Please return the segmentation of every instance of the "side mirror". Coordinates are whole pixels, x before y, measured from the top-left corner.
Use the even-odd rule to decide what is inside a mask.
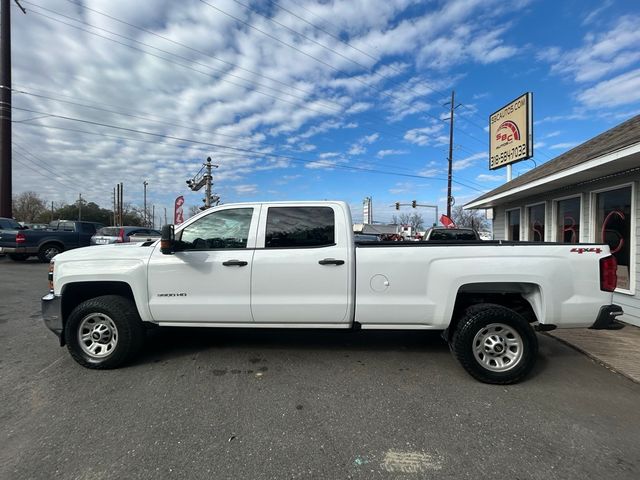
[[[174,225],[169,224],[163,226],[161,232],[161,236],[160,249],[162,254],[170,254],[174,253],[175,249],[175,236]]]

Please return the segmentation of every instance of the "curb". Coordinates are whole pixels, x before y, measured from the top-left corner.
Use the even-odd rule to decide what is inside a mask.
[[[555,336],[547,332],[538,332],[542,333],[548,337],[552,338],[561,343],[568,346],[573,349],[583,354],[592,360],[596,363],[617,374],[620,375],[636,384],[640,384],[640,380],[639,380],[620,370],[603,360],[597,356],[582,348],[564,339]]]

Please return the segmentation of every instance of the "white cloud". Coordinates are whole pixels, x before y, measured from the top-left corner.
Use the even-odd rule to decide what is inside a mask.
[[[549,149],[553,150],[557,150],[561,149],[563,150],[567,150],[574,147],[579,143],[576,142],[561,142],[563,143],[559,143],[549,146]]]
[[[440,135],[444,128],[444,124],[440,123],[436,123],[426,127],[410,129],[404,134],[404,139],[412,143],[420,146],[435,145],[442,142],[441,135]]]
[[[373,133],[373,134],[366,136],[360,138],[356,143],[352,144],[348,151],[348,155],[361,155],[367,152],[365,145],[369,145],[373,143],[379,139],[380,135],[377,133]]]
[[[465,169],[475,164],[478,160],[483,159],[488,160],[488,153],[484,152],[480,152],[475,154],[474,154],[462,159],[458,160],[454,160],[453,163],[452,168],[456,171]]]
[[[503,182],[505,179],[504,175],[492,174],[479,174],[476,178],[477,181],[484,182]]]
[[[376,158],[383,158],[387,156],[394,155],[400,155],[409,153],[408,150],[394,149],[384,149],[386,150],[381,150],[377,152],[376,156],[378,157]]]
[[[588,89],[578,95],[578,99],[588,107],[613,107],[630,104],[640,101],[640,68],[604,81],[603,81]]]
[[[258,186],[255,184],[247,184],[243,185],[239,185],[233,186],[234,189],[238,195],[250,195],[254,194],[258,192]]]
[[[587,34],[580,48],[562,52],[557,47],[538,57],[553,63],[551,71],[558,74],[570,76],[577,82],[587,82],[600,79],[612,73],[628,67],[640,61],[640,51],[638,47],[640,43],[640,16],[628,15],[618,19],[616,24],[611,28],[598,28],[597,32]]]

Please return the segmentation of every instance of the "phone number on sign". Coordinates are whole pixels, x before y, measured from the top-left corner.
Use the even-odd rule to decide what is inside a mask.
[[[490,157],[491,165],[501,164],[506,162],[520,159],[526,156],[527,152],[526,144],[522,144],[518,146],[502,152],[496,155]]]

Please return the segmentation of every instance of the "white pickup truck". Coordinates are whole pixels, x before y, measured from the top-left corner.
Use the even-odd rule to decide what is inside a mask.
[[[580,327],[613,328],[623,309],[610,303],[616,284],[616,262],[606,245],[487,242],[354,242],[350,211],[343,201],[232,204],[211,208],[176,227],[165,225],[161,241],[75,249],[55,256],[49,270],[50,292],[42,299],[43,319],[78,363],[89,368],[114,368],[129,360],[141,344],[146,325],[193,327],[379,329],[440,330],[464,368],[479,381],[503,384],[519,381],[531,370],[537,358],[537,330]]]

